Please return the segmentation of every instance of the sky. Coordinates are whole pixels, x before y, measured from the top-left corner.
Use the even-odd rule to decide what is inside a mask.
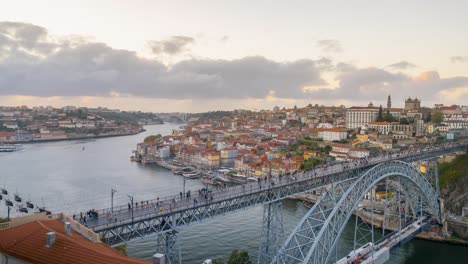
[[[422,98],[422,105],[431,106],[435,103],[467,105],[468,99],[468,35],[466,29],[468,22],[468,1],[447,0],[443,1],[388,1],[384,0],[326,1],[262,1],[223,1],[89,0],[73,1],[59,0],[37,1],[2,1],[0,12],[0,105],[105,106],[113,108],[159,112],[193,112],[240,109],[270,109],[277,105],[281,107],[304,106],[310,103],[323,105],[364,105],[371,101],[385,106],[387,95],[392,95],[393,106],[402,106],[405,97]]]

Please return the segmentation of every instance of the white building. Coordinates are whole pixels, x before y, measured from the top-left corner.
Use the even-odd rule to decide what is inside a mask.
[[[377,118],[378,117],[379,107],[374,107],[372,103],[371,103],[366,107],[362,107],[354,106],[347,109],[346,116],[346,128],[349,129],[354,129],[362,127],[360,126],[365,126],[369,124],[370,122],[374,122]]]
[[[325,141],[339,141],[347,138],[347,132],[345,129],[339,128],[318,128],[320,129],[316,129],[313,131],[317,132],[317,137],[322,139]]]
[[[380,133],[381,134],[387,134],[392,131],[392,126],[390,122],[370,122],[368,125],[369,130],[374,130]]]

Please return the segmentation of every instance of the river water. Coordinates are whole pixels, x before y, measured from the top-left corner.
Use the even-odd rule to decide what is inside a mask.
[[[112,188],[117,190],[113,200],[115,205],[125,204],[129,201],[127,194],[135,196],[135,202],[161,196],[177,194],[183,189],[183,178],[157,166],[146,166],[130,161],[131,151],[147,136],[153,134],[168,134],[179,125],[169,124],[146,126],[147,131],[138,135],[108,138],[32,144],[25,145],[23,150],[12,153],[0,153],[0,186],[4,186],[12,193],[16,192],[24,198],[40,205],[44,204],[48,209],[54,212],[62,211],[70,214],[89,209],[109,207],[111,203],[110,194]],[[215,258],[226,259],[233,248],[248,250],[252,259],[256,260],[261,231],[261,223],[263,210],[261,205],[202,222],[182,229],[180,233],[183,263],[200,263],[207,258]],[[468,249],[464,247],[419,240],[415,240],[392,252],[390,263],[468,263]],[[307,211],[299,201],[283,201],[284,232],[287,236]],[[128,245],[127,251],[130,256],[141,258],[150,258],[155,252],[155,239],[149,237],[143,240],[136,240]],[[338,245],[338,254],[348,252],[352,249],[353,224],[349,223]],[[203,186],[199,180],[186,180],[186,189],[198,189]],[[0,217],[5,217],[7,213],[3,201],[0,206]],[[13,216],[19,214],[12,211]]]

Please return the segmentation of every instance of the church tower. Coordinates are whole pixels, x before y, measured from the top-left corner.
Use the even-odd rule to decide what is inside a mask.
[[[387,109],[390,109],[391,107],[391,97],[392,96],[388,95],[387,104]]]

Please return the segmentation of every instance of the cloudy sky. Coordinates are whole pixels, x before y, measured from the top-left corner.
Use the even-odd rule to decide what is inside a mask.
[[[468,1],[382,1],[368,0],[344,1],[327,0],[323,1],[275,1],[251,0],[221,1],[91,0],[71,1],[59,0],[37,1],[16,0],[3,2],[0,9],[0,105],[55,105],[105,106],[113,108],[161,112],[182,111],[195,112],[222,109],[269,109],[276,105],[286,106],[314,104],[361,105],[371,101],[382,105],[390,92],[395,106],[401,106],[407,96],[422,98],[423,105],[431,106],[435,103],[456,104],[468,104],[468,15]]]

